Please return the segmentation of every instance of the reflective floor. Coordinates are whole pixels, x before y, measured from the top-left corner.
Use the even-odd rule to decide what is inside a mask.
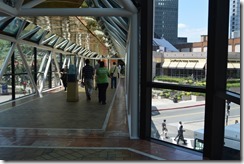
[[[109,87],[107,93],[107,105],[98,104],[97,94],[98,90],[94,90],[91,101],[87,101],[83,88],[79,87],[79,99],[76,103],[67,101],[67,93],[62,89],[58,89],[47,93],[41,98],[36,98],[32,97],[20,100],[13,103],[0,105],[0,160],[56,160],[86,160],[90,161],[105,160],[130,161],[147,160],[203,160],[200,155],[177,148],[165,146],[144,140],[130,139],[125,108],[124,85],[124,79],[120,79],[116,90]]]

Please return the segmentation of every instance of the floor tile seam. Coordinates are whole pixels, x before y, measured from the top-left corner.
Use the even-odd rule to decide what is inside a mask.
[[[71,149],[88,150],[127,150],[144,156],[158,160],[166,160],[162,158],[151,154],[128,147],[69,147],[53,146],[19,146],[13,145],[15,146],[0,146],[0,148],[27,148],[28,150],[28,148],[32,149],[30,148],[39,149]]]

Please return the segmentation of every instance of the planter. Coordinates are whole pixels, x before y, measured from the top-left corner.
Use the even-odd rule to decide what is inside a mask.
[[[192,99],[191,95],[182,95],[182,99],[183,101],[190,100]]]
[[[191,99],[195,101],[204,101],[206,99],[204,98],[206,97],[202,96],[191,95]]]

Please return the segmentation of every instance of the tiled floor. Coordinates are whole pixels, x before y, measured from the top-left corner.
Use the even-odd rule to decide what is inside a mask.
[[[161,145],[150,141],[142,140],[130,139],[127,125],[124,94],[124,80],[122,78],[116,91],[108,88],[107,97],[107,104],[103,105],[99,104],[97,98],[97,91],[93,91],[92,101],[87,101],[84,92],[84,88],[79,88],[79,102],[66,102],[66,96],[67,92],[62,91],[56,92],[51,92],[47,94],[42,98],[31,98],[0,106],[0,160],[90,160],[124,160],[128,161],[141,160],[203,160],[200,155],[179,149]]]
[[[7,161],[9,160],[13,161],[14,160],[33,160],[44,161],[50,160],[55,161],[59,160],[63,161],[72,160],[76,160],[81,161],[79,160],[94,161],[115,160],[119,161],[130,160],[130,161],[135,160],[160,160],[160,158],[155,157],[143,154],[139,151],[133,150],[134,149],[118,148],[64,148],[40,148],[23,147],[11,148],[7,147],[9,148],[1,148],[0,155],[3,159]],[[14,155],[9,155],[9,154],[13,154]]]

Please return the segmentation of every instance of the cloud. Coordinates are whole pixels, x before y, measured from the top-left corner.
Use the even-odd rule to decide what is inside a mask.
[[[180,23],[178,24],[178,28],[186,28],[187,27],[186,24]]]
[[[207,28],[179,28],[178,31],[178,36],[181,37],[187,37],[188,42],[200,42],[201,40],[201,35],[207,35]]]

